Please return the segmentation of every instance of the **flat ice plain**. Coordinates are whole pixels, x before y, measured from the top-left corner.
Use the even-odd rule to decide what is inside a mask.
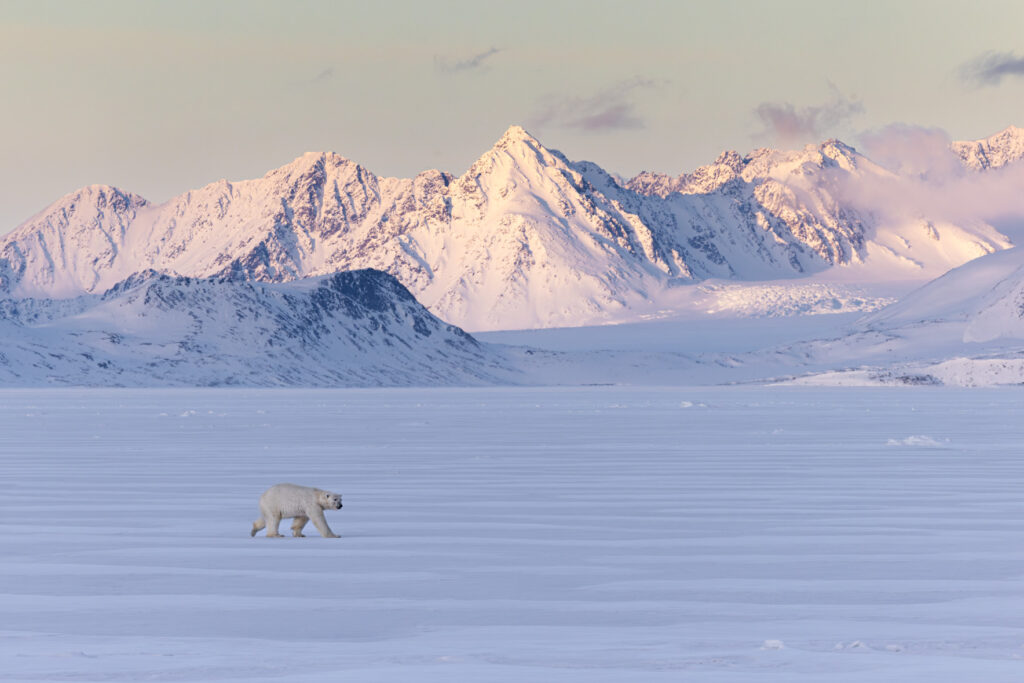
[[[1024,393],[1011,389],[753,387],[644,389],[594,387],[565,389],[212,390],[0,390],[0,526],[0,681],[508,681],[728,681],[1024,681]],[[310,525],[307,539],[248,537],[260,492],[281,480],[341,491],[346,507],[326,514],[339,539],[322,539]]]

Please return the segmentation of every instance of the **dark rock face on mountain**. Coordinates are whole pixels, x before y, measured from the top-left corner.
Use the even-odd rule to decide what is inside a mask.
[[[501,384],[515,381],[515,376],[499,354],[456,327],[440,321],[421,306],[397,280],[381,271],[361,270],[281,284],[273,284],[218,278],[191,278],[148,271],[130,277],[101,294],[58,300],[4,300],[0,312],[0,333],[5,351],[0,359],[0,384],[11,385],[201,386],[206,385],[275,386],[376,386]]]

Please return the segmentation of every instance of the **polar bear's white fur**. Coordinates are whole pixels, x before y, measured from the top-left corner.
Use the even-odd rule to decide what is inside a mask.
[[[282,537],[278,530],[279,523],[282,518],[295,518],[291,527],[294,537],[305,537],[301,530],[310,519],[324,538],[337,538],[326,522],[323,511],[329,509],[342,509],[341,495],[314,488],[285,483],[273,486],[261,495],[259,502],[261,517],[253,523],[251,536],[255,536],[258,531],[267,528],[267,537]]]

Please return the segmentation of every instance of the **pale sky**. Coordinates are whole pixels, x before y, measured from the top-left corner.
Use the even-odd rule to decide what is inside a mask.
[[[215,180],[258,177],[308,151],[336,151],[382,176],[410,176],[432,167],[460,174],[512,124],[524,125],[547,146],[629,177],[642,169],[678,174],[714,160],[722,150],[796,145],[836,136],[856,145],[861,135],[894,123],[941,129],[954,139],[983,138],[1012,124],[1024,126],[1024,3],[1019,0],[961,2],[931,1],[617,2],[551,0],[507,2],[420,0],[406,2],[120,1],[63,2],[0,0],[0,235],[68,192],[95,182],[115,185],[157,202]]]

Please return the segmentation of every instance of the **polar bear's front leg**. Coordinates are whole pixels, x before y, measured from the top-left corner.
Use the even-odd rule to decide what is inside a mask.
[[[300,515],[295,517],[291,527],[294,537],[305,537],[302,531],[309,519],[308,517]]]
[[[280,513],[273,513],[270,515],[265,515],[267,531],[266,537],[282,537],[279,531],[279,525],[281,517]]]
[[[322,509],[316,508],[318,509],[311,510],[307,513],[322,536],[326,538],[338,538],[338,535],[334,534],[328,525],[324,516]]]

